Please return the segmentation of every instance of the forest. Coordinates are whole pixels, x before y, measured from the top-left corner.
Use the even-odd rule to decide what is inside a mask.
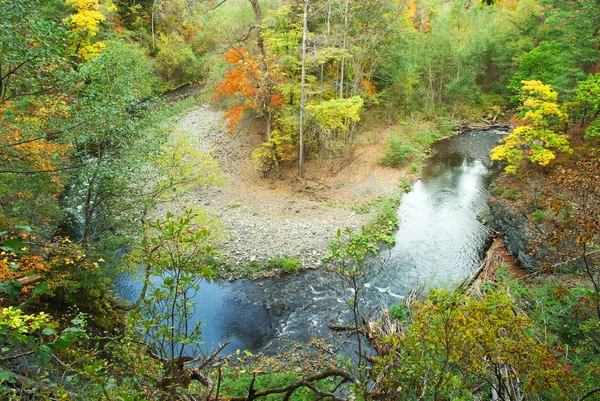
[[[473,400],[600,400],[600,1],[591,0],[0,0],[0,400],[212,401],[293,400]],[[412,241],[430,235],[423,226],[403,235],[412,215],[436,200],[435,183],[458,199],[449,214],[434,218],[432,233],[448,234],[446,249],[469,248],[456,262],[459,275],[448,275],[453,263],[434,243]],[[456,231],[464,209],[472,210],[468,222],[474,233]],[[435,269],[427,283],[402,270],[413,263],[418,278]],[[479,139],[460,140],[482,134],[494,142],[481,152]],[[449,270],[417,264],[423,254]],[[249,340],[264,320],[267,333]],[[466,156],[459,160],[450,147],[459,145]],[[386,276],[385,291],[373,284]],[[224,333],[212,338],[211,323]],[[465,177],[482,187],[473,191]]]

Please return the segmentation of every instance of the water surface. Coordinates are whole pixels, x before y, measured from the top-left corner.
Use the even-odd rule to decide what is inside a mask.
[[[488,229],[477,219],[485,209],[491,181],[497,171],[491,164],[489,153],[505,133],[497,131],[473,131],[436,143],[424,167],[421,180],[415,183],[414,189],[403,197],[399,208],[400,224],[396,236],[396,246],[381,256],[389,257],[381,272],[371,280],[368,291],[364,296],[365,312],[381,310],[382,305],[389,306],[399,301],[414,285],[436,286],[451,285],[468,276],[480,263],[489,239]],[[351,294],[343,291],[333,275],[323,269],[259,281],[241,280],[234,282],[202,282],[200,290],[193,299],[197,306],[194,319],[201,322],[205,350],[210,350],[226,339],[232,342],[225,351],[230,353],[237,349],[264,350],[268,343],[280,344],[286,340],[307,341],[312,337],[322,337],[339,344],[346,340],[327,329],[332,324],[349,323],[350,311],[346,302]],[[124,297],[134,299],[142,287],[138,280],[123,277],[117,286]]]

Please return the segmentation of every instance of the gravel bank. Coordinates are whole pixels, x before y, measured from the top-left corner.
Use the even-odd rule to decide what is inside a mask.
[[[320,266],[322,257],[327,253],[328,242],[340,228],[348,227],[357,230],[369,220],[370,214],[359,214],[347,207],[335,207],[326,205],[356,204],[381,196],[396,195],[400,172],[378,167],[372,155],[364,156],[373,160],[360,161],[346,169],[348,174],[339,174],[333,177],[326,177],[307,174],[308,180],[299,181],[290,173],[277,180],[259,178],[249,157],[252,151],[261,141],[260,135],[240,133],[228,134],[221,117],[223,113],[206,106],[199,106],[181,118],[177,129],[198,138],[202,150],[210,153],[218,160],[226,178],[225,186],[206,190],[198,189],[168,207],[174,210],[197,204],[220,216],[225,227],[222,259],[232,266],[246,266],[251,262],[265,262],[277,256],[297,257],[304,266],[310,268]]]

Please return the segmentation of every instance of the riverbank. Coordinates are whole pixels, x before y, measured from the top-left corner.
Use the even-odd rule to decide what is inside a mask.
[[[289,270],[296,266],[315,268],[322,265],[321,259],[328,253],[328,243],[339,229],[350,228],[358,231],[376,217],[384,198],[398,198],[403,191],[399,186],[407,170],[383,167],[378,164],[383,134],[374,133],[358,147],[345,166],[332,174],[335,165],[311,161],[307,163],[305,178],[298,179],[293,168],[286,169],[277,179],[262,179],[251,162],[251,153],[262,141],[261,135],[250,132],[228,134],[222,119],[223,113],[203,104],[190,110],[177,122],[175,130],[199,139],[201,150],[211,154],[219,163],[225,178],[224,186],[205,189],[198,188],[176,201],[163,206],[157,212],[158,216],[168,211],[180,211],[187,207],[203,207],[220,219],[224,227],[221,255],[218,260],[222,266],[221,275],[227,278],[246,277],[262,277],[280,273],[281,269],[265,269],[270,265],[276,267],[280,260],[290,260]]]

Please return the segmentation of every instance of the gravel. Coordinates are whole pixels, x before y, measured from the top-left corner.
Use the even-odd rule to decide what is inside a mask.
[[[336,185],[329,185],[315,181],[298,181],[291,172],[277,179],[262,179],[256,172],[251,160],[251,151],[262,142],[259,134],[228,133],[222,120],[223,113],[208,106],[199,106],[183,116],[178,125],[179,130],[199,138],[199,145],[203,151],[211,154],[217,159],[226,178],[226,184],[221,187],[195,190],[168,208],[179,209],[191,205],[201,206],[219,215],[225,228],[221,259],[231,266],[245,267],[251,262],[265,262],[277,256],[297,257],[304,267],[313,268],[320,266],[322,257],[327,254],[328,243],[338,230],[347,227],[357,230],[368,221],[369,214],[357,214],[349,208],[325,206],[324,201],[335,197],[345,199],[346,194],[354,195],[364,196],[363,190],[354,183],[335,181]],[[378,190],[368,192],[371,198],[379,194],[388,195],[395,183],[377,183],[370,173],[367,178],[367,186]],[[345,192],[335,193],[338,188],[346,188]]]

